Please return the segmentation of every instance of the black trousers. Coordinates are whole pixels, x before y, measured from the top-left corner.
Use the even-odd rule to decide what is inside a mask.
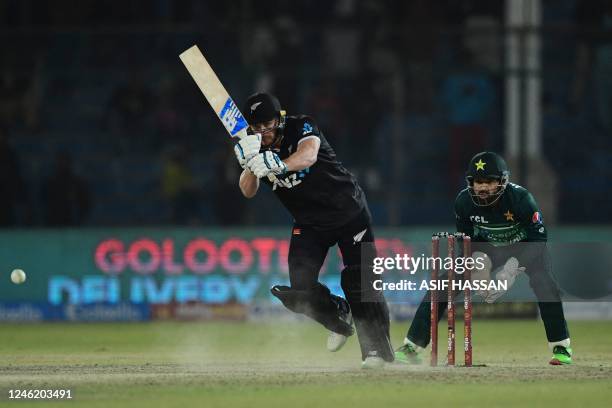
[[[317,284],[320,270],[330,248],[337,244],[341,252],[343,263],[345,267],[361,265],[361,244],[374,244],[374,239],[369,212],[365,210],[344,226],[332,230],[320,231],[308,226],[294,224],[292,231],[288,256],[290,281],[292,289],[307,289]],[[355,241],[356,236],[361,240]],[[361,234],[361,238],[356,235]]]
[[[393,351],[389,339],[389,313],[383,294],[373,290],[371,283],[375,278],[372,269],[372,258],[376,256],[370,213],[366,206],[360,214],[346,224],[336,229],[321,231],[305,225],[295,224],[292,231],[288,258],[291,289],[315,293],[318,299],[309,305],[314,311],[309,315],[327,327],[330,317],[338,314],[337,303],[327,288],[318,281],[319,272],[330,248],[337,244],[342,256],[344,267],[341,273],[341,286],[352,312],[361,348],[362,358],[373,355],[379,356],[388,361],[393,361]]]
[[[495,247],[487,243],[476,243],[472,244],[472,250],[486,253],[492,261],[492,272],[497,268],[503,265],[510,256],[518,259],[520,266],[525,266],[530,285],[538,301],[538,306],[548,341],[553,342],[559,341],[569,338],[569,331],[565,319],[558,286],[551,276],[551,264],[545,242],[537,243],[521,243],[505,247]],[[430,294],[428,291],[418,308],[407,334],[407,338],[421,347],[426,347],[430,340]],[[442,318],[447,307],[447,302],[440,300],[438,309],[439,313],[438,320]],[[446,299],[445,295],[437,298]]]

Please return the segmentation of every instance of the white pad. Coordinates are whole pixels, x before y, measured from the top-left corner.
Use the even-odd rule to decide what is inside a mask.
[[[552,352],[555,346],[562,346],[566,348],[569,348],[570,346],[570,338],[568,338],[563,340],[555,342],[549,342],[548,345],[551,352]]]

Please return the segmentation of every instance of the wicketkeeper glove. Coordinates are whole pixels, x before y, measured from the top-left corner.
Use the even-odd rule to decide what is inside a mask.
[[[516,257],[510,257],[506,262],[499,272],[497,272],[495,276],[496,280],[501,281],[506,281],[508,290],[513,285],[517,277],[520,273],[525,271],[526,267],[519,267],[519,263]],[[492,303],[500,297],[507,291],[504,290],[490,290],[485,300],[488,303]]]
[[[476,251],[471,255],[474,260],[478,259],[483,266],[482,268],[474,267],[471,272],[471,282],[481,281],[485,281],[489,282],[491,278],[492,263],[490,258],[485,252]],[[488,290],[484,289],[476,290],[476,295],[478,295],[484,299],[486,299],[488,295]]]

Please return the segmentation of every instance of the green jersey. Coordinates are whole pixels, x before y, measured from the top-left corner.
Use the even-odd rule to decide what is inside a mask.
[[[467,188],[461,191],[457,197],[455,203],[456,224],[458,232],[462,232],[470,236],[477,242],[489,242],[494,245],[507,245],[518,242],[545,242],[547,238],[547,231],[543,222],[541,213],[535,200],[531,193],[517,184],[509,183],[504,192],[494,205],[487,206],[477,206],[472,200],[470,193]]]

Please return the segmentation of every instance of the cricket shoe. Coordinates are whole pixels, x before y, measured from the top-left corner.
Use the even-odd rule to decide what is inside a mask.
[[[368,355],[362,362],[362,369],[372,370],[373,369],[383,369],[386,363],[382,357],[379,357],[377,351],[371,351]]]
[[[345,345],[347,341],[349,336],[353,334],[348,335],[342,334],[332,331],[330,331],[327,341],[327,347],[328,351],[335,352],[341,349]],[[353,324],[353,320],[351,311],[348,302],[344,299],[338,297],[338,308],[339,314],[338,318],[342,321],[347,324],[352,328]]]
[[[549,363],[551,365],[568,365],[572,363],[572,350],[570,347],[566,347],[558,345],[553,348],[553,355]]]
[[[422,364],[422,360],[418,353],[416,347],[411,343],[409,342],[398,348],[395,352],[395,361],[403,364],[418,365]]]

